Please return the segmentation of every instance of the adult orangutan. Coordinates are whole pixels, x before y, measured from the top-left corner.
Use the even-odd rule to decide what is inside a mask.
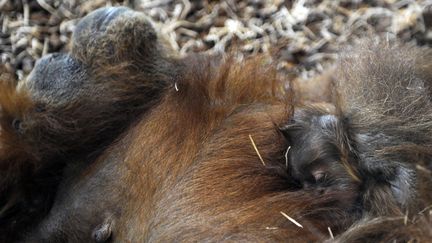
[[[333,237],[340,242],[430,239],[432,231],[428,210],[431,203],[432,120],[431,91],[432,78],[431,51],[417,47],[386,43],[371,44],[341,57],[330,86],[313,88],[332,92],[332,103],[312,103],[297,96],[309,91],[301,88],[284,92],[276,86],[282,82],[271,61],[261,55],[241,61],[230,55],[193,54],[180,58],[167,48],[150,21],[142,14],[126,8],[105,8],[96,11],[81,20],[74,33],[71,53],[46,56],[38,61],[31,75],[23,82],[15,83],[5,76],[1,86],[0,174],[0,240],[7,242],[108,242],[239,241],[322,241]]]

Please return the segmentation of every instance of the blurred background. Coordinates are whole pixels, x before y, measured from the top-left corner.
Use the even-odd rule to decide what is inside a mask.
[[[432,46],[432,0],[296,0],[227,0],[223,1],[201,0],[127,0],[123,1],[107,0],[0,0],[0,62],[20,79],[31,71],[36,60],[46,53],[67,51],[69,41],[75,25],[80,18],[95,9],[106,6],[124,5],[145,13],[154,20],[159,31],[167,36],[170,45],[182,54],[207,51],[211,52],[235,49],[245,56],[257,53],[267,53],[271,51],[278,64],[278,68],[290,77],[306,79],[320,73],[335,61],[340,47],[356,44],[361,37],[370,36],[391,39],[399,39],[405,42],[414,42],[419,45]]]

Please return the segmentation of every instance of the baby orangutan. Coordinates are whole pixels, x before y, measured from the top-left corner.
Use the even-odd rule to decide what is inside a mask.
[[[277,241],[310,242],[330,240],[329,230],[335,235],[335,241],[344,242],[425,240],[432,236],[429,218],[423,215],[424,209],[432,203],[430,171],[432,136],[431,77],[430,52],[419,48],[387,43],[370,45],[341,58],[331,89],[335,95],[332,104],[320,105],[294,102],[295,90],[285,94],[274,86],[280,81],[274,64],[259,56],[240,61],[228,56],[192,55],[176,59],[163,44],[149,20],[141,14],[125,8],[105,8],[96,11],[81,20],[74,33],[71,53],[50,55],[40,60],[26,81],[15,86],[2,86],[0,102],[2,108],[0,154],[1,173],[9,178],[1,181],[0,242],[174,242],[233,241],[270,242]]]
[[[364,207],[374,201],[372,197],[377,193],[370,191],[382,187],[387,187],[389,195],[384,197],[388,200],[394,200],[394,209],[405,211],[413,201],[416,184],[416,174],[412,164],[384,161],[371,166],[369,161],[365,161],[361,159],[359,148],[364,149],[365,144],[362,135],[357,135],[351,125],[350,118],[315,106],[297,109],[290,123],[282,128],[282,132],[287,136],[290,145],[287,154],[288,171],[304,190],[310,190],[322,193],[326,190],[334,190],[339,187],[343,187],[352,180],[362,184],[365,191],[361,193],[366,198],[358,198]],[[391,207],[379,207],[368,205],[368,214],[380,214],[380,210],[387,210]],[[386,216],[390,212],[382,212]],[[392,202],[387,201],[387,206]]]
[[[432,55],[430,50],[394,44],[385,43],[377,44],[369,43],[368,48],[360,48],[349,56],[343,56],[339,64],[340,72],[334,78],[335,101],[333,111],[313,106],[296,109],[292,119],[282,130],[288,138],[290,146],[287,155],[290,173],[305,190],[333,190],[335,186],[343,187],[351,178],[361,184],[358,201],[363,218],[377,217],[381,219],[397,216],[401,217],[409,212],[413,213],[429,206],[432,194],[423,186],[430,187],[430,172],[425,168],[430,168],[432,159],[432,115],[431,104],[432,66],[429,61]],[[340,238],[348,242],[376,237],[386,239],[394,234],[403,234],[399,227],[386,235],[377,227],[368,228],[366,223],[362,222],[346,232]],[[431,226],[428,222],[423,228],[417,224],[419,232],[431,234]],[[385,221],[380,223],[387,229]],[[399,239],[409,239],[409,235]],[[386,222],[394,227],[391,222]],[[363,226],[365,230],[359,230]]]

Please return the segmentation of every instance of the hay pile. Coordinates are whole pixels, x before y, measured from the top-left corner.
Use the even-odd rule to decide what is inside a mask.
[[[1,26],[0,43],[1,62],[11,71],[16,73],[20,79],[31,71],[36,59],[47,53],[67,50],[71,34],[79,18],[99,7],[115,5],[125,5],[144,12],[154,20],[161,32],[166,34],[172,47],[182,53],[226,50],[234,46],[246,55],[277,50],[277,58],[280,68],[293,76],[309,77],[323,70],[327,64],[334,61],[339,47],[348,44],[354,44],[359,38],[367,35],[397,38],[407,41],[414,41],[420,45],[432,45],[432,0],[299,0],[295,1],[285,0],[227,0],[223,1],[199,0],[133,0],[127,1],[91,0],[0,0],[0,22]]]

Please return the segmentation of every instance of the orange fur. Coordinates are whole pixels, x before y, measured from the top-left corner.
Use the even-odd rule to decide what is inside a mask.
[[[284,81],[269,58],[258,56],[240,61],[232,56],[214,56],[194,54],[180,60],[160,52],[155,32],[145,17],[124,8],[107,8],[85,18],[74,35],[73,50],[60,65],[79,61],[84,70],[90,69],[83,89],[78,86],[82,98],[58,107],[46,107],[46,111],[28,120],[40,124],[30,136],[48,131],[59,141],[66,139],[69,143],[58,148],[50,141],[42,145],[63,151],[60,161],[65,164],[61,169],[60,186],[49,193],[56,198],[44,204],[48,209],[35,220],[13,232],[18,239],[27,242],[89,242],[98,239],[109,239],[115,242],[159,242],[246,241],[259,242],[288,241],[297,242],[330,240],[329,227],[338,241],[429,240],[431,225],[427,207],[432,201],[430,193],[431,177],[427,167],[423,172],[415,171],[415,181],[404,181],[416,194],[402,193],[402,200],[398,199],[392,184],[398,176],[411,179],[412,165],[430,166],[430,112],[422,115],[418,111],[429,111],[430,91],[427,58],[421,59],[419,49],[384,49],[347,62],[339,72],[334,85],[328,83],[316,102],[327,101],[334,90],[338,96],[333,105],[320,105],[318,110],[302,99],[317,95],[316,89],[307,85],[285,92],[277,86]],[[293,161],[287,161],[290,145],[309,140],[313,143],[295,145],[312,154],[310,163],[321,165],[327,162],[343,170],[326,171],[333,180],[329,186],[322,186],[316,181],[308,186],[299,183],[289,165],[302,162],[302,153]],[[313,128],[321,135],[330,135],[324,144],[314,143],[317,137],[301,138],[311,130],[291,138],[282,131],[288,125],[296,124],[298,110],[306,110],[317,116],[328,115],[338,121],[334,130],[328,129],[326,121]],[[2,130],[10,128],[11,120],[28,115],[34,109],[24,94],[6,86],[2,89]],[[409,92],[404,82],[420,79],[427,88]],[[13,130],[3,136],[14,144]],[[49,149],[44,149],[44,158],[51,158]],[[420,60],[414,68],[411,59],[416,57]],[[86,146],[74,146],[82,138]],[[319,161],[330,153],[331,161]],[[22,192],[20,196],[31,194],[31,188]],[[105,223],[110,232],[101,232]],[[18,152],[10,148],[8,157]],[[81,154],[72,161],[66,157]],[[310,167],[299,172],[308,175]],[[403,223],[406,208],[410,213]],[[98,145],[99,141],[106,142],[107,147]],[[306,115],[304,123],[312,124]],[[392,172],[380,177],[379,172]],[[300,227],[285,215],[300,223]],[[418,136],[406,136],[412,132]]]

